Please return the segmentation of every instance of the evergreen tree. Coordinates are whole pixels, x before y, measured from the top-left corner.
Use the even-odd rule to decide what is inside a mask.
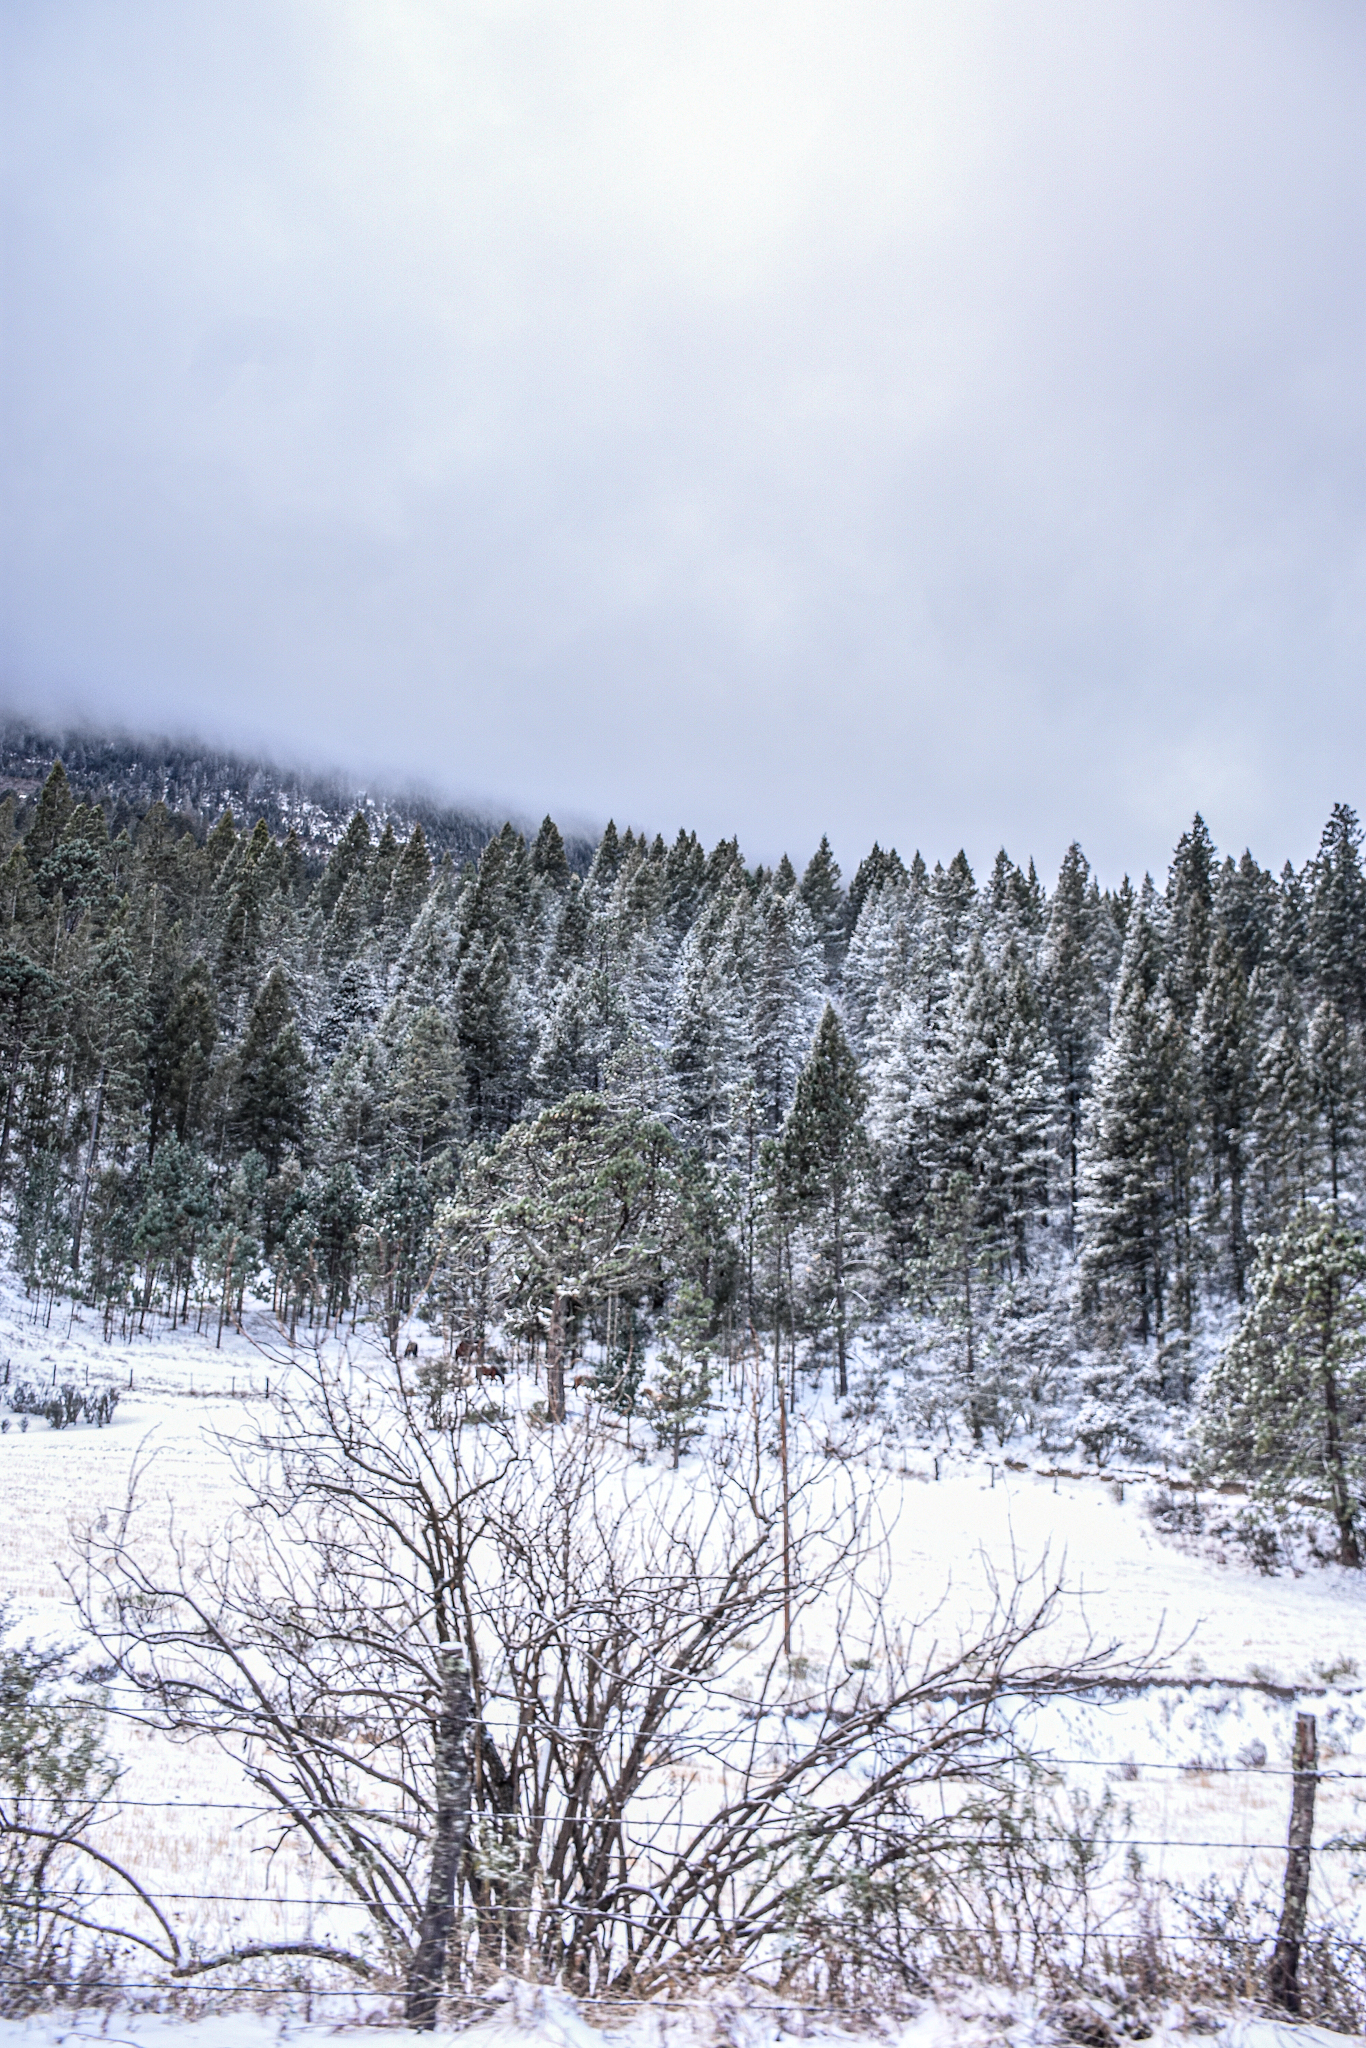
[[[833,981],[838,974],[847,937],[845,897],[840,887],[840,871],[826,837],[822,836],[820,845],[805,869],[800,885],[800,895],[822,949],[827,980]]]
[[[693,928],[682,951],[675,982],[669,1027],[668,1059],[679,1115],[689,1141],[709,1160],[721,1159],[728,1149],[736,1103],[747,1084],[747,987],[737,964],[752,938],[752,912],[746,900],[717,898]]]
[[[61,919],[67,933],[72,933],[84,918],[92,919],[97,929],[103,929],[113,908],[112,867],[110,843],[103,808],[77,804],[70,814],[56,846],[38,874],[39,893],[61,904]]]
[[[463,953],[455,990],[456,1028],[466,1076],[471,1127],[477,1132],[500,1133],[514,1120],[517,1107],[516,1069],[520,1046],[513,1000],[513,974],[506,943],[500,935],[487,947],[482,936]]]
[[[0,946],[0,1044],[4,1065],[4,1107],[0,1130],[0,1182],[4,1176],[13,1135],[20,1111],[25,1078],[36,1078],[54,1057],[61,1039],[66,995],[59,978],[12,946]]]
[[[390,888],[398,866],[401,851],[391,822],[386,820],[380,839],[375,848],[366,876],[366,905],[368,920],[372,928],[378,930],[382,925]]]
[[[676,1292],[664,1332],[664,1340],[647,1393],[650,1417],[658,1447],[669,1450],[672,1468],[678,1470],[681,1456],[703,1431],[715,1388],[708,1336],[712,1305],[695,1283],[685,1282]]]
[[[431,1187],[414,1161],[401,1157],[393,1160],[365,1200],[361,1239],[367,1286],[383,1326],[391,1357],[397,1360],[400,1329],[412,1310],[415,1293],[423,1277],[425,1243],[435,1210]]]
[[[1089,882],[1089,865],[1075,840],[1065,854],[1050,907],[1044,940],[1041,988],[1044,1013],[1061,1090],[1067,1149],[1067,1209],[1069,1236],[1075,1231],[1083,1113],[1089,1090],[1093,1065],[1104,1031],[1104,985],[1095,963],[1093,938],[1097,907]]]
[[[307,866],[302,845],[295,830],[290,829],[281,851],[281,872],[280,885],[291,904],[298,905],[303,901],[308,885]]]
[[[623,1303],[639,1299],[658,1278],[674,1222],[671,1138],[662,1124],[637,1112],[614,1111],[597,1096],[575,1095],[507,1133],[491,1169],[498,1198],[490,1220],[511,1280],[510,1306],[536,1314],[546,1334],[548,1420],[564,1421],[566,1356],[587,1309],[612,1297]]]
[[[777,1134],[790,1104],[798,1074],[808,1048],[818,1010],[821,967],[819,944],[802,900],[770,895],[762,912],[761,952],[754,974],[752,1007],[749,1022],[750,1067],[756,1093],[762,1106],[766,1131]]]
[[[700,913],[706,897],[706,858],[696,834],[680,830],[666,857],[665,874],[667,913],[676,939],[683,939]]]
[[[458,1048],[443,1012],[433,1007],[421,1007],[404,1015],[389,1057],[385,1101],[389,1142],[421,1168],[461,1133],[464,1123],[465,1084]]]
[[[1301,987],[1309,981],[1312,971],[1308,906],[1304,881],[1286,861],[1280,877],[1273,919],[1272,950],[1274,958]]]
[[[1231,859],[1226,860],[1220,872],[1216,893],[1216,917],[1239,958],[1244,976],[1249,982],[1272,950],[1277,898],[1276,880],[1256,862],[1246,849],[1235,867]]]
[[[53,765],[39,795],[34,814],[23,842],[27,865],[44,895],[50,895],[58,885],[58,874],[48,871],[48,863],[55,853],[76,804],[62,761],[56,760]]]
[[[368,954],[362,953],[346,962],[317,1032],[316,1051],[326,1065],[336,1060],[350,1041],[369,1032],[379,1015],[380,997]]]
[[[862,860],[848,891],[846,917],[848,930],[852,933],[857,925],[866,901],[878,894],[886,883],[900,884],[906,881],[906,870],[894,848],[885,853],[875,841],[870,853]]]
[[[622,862],[622,846],[614,821],[609,820],[595,853],[588,877],[588,888],[591,899],[596,905],[605,904],[615,886]]]
[[[926,883],[921,943],[917,951],[916,974],[926,1020],[932,1019],[948,997],[953,977],[962,963],[972,935],[977,898],[975,881],[964,851],[960,850],[946,868],[938,864]]]
[[[562,979],[574,970],[587,965],[591,947],[591,923],[586,892],[578,877],[573,877],[564,893],[563,903],[546,964],[546,979],[552,982]]]
[[[350,876],[337,897],[323,936],[323,964],[332,972],[341,973],[353,965],[369,939],[369,879],[366,871],[357,871]]]
[[[904,883],[893,882],[867,895],[850,939],[843,970],[843,1009],[851,1041],[864,1059],[874,1058],[874,1043],[894,1012],[899,1009],[914,980],[913,962],[918,936],[915,917]]]
[[[1270,959],[1258,972],[1252,991],[1256,1022],[1257,1052],[1254,1080],[1253,1130],[1256,1165],[1257,1218],[1262,1231],[1278,1234],[1309,1194],[1316,1143],[1313,1078],[1307,1056],[1305,1020],[1296,983],[1290,973]]]
[[[553,986],[540,1015],[536,1049],[529,1068],[529,1085],[536,1101],[546,1108],[570,1093],[599,1091],[610,1050],[610,1032],[602,1030],[602,1006],[594,989],[595,975],[580,967]]]
[[[548,814],[543,820],[531,852],[531,866],[534,874],[558,890],[568,886],[571,874],[562,836],[553,819]]]
[[[1366,1019],[1366,883],[1361,864],[1362,833],[1356,814],[1349,805],[1335,804],[1312,867],[1309,942],[1315,977],[1321,992],[1342,1014],[1349,1026],[1360,1026]]]
[[[143,993],[123,926],[117,924],[90,953],[75,1010],[76,1034],[75,1079],[84,1083],[86,1135],[71,1259],[73,1273],[79,1274],[86,1214],[107,1124],[130,1112],[141,1099],[144,1068],[144,1028]]]
[[[1189,1319],[1190,1081],[1186,1033],[1167,990],[1160,947],[1149,913],[1138,906],[1130,917],[1109,1039],[1097,1063],[1094,1105],[1083,1156],[1082,1185],[1083,1272],[1093,1295],[1112,1296],[1127,1314],[1133,1333],[1145,1343],[1165,1332],[1173,1309],[1182,1328]]]
[[[269,942],[277,933],[273,916],[279,876],[267,854],[273,843],[259,822],[238,867],[222,915],[215,979],[229,1024],[236,1023],[240,1002],[260,987],[263,962]]]
[[[1251,1036],[1253,1015],[1242,964],[1227,935],[1221,929],[1214,938],[1195,1028],[1202,1105],[1210,1169],[1209,1206],[1211,1228],[1223,1237],[1223,1251],[1235,1299],[1243,1300],[1247,1256],[1245,1201],[1251,1126],[1254,1052]]]
[[[712,898],[746,880],[737,839],[719,841],[706,858],[704,874],[704,893],[708,898]]]
[[[1366,1252],[1359,1233],[1346,1228],[1333,1213],[1303,1208],[1279,1240],[1265,1240],[1252,1280],[1252,1303],[1235,1339],[1212,1373],[1204,1402],[1203,1435],[1207,1455],[1218,1473],[1252,1482],[1259,1497],[1283,1523],[1293,1522],[1296,1497],[1305,1493],[1335,1527],[1339,1564],[1361,1567],[1363,1494],[1366,1490]]]
[[[154,1157],[163,1128],[171,1130],[182,1144],[198,1125],[218,1034],[212,984],[205,964],[198,960],[190,965],[180,982],[161,1029],[150,1037],[148,1049],[149,1155]]]
[[[1322,1137],[1328,1160],[1331,1200],[1336,1207],[1346,1166],[1359,1129],[1361,1108],[1361,1084],[1359,1059],[1340,1009],[1330,996],[1320,1000],[1311,1021],[1309,1036],[1309,1064]]]
[[[1204,989],[1213,931],[1215,849],[1203,820],[1197,813],[1189,831],[1183,834],[1174,853],[1166,893],[1167,921],[1166,972],[1171,998],[1179,1016],[1188,1023],[1193,1019]]]
[[[301,1146],[307,1131],[309,1068],[286,979],[279,966],[268,975],[253,1005],[236,1061],[231,1111],[232,1136],[242,1149],[260,1153],[270,1174],[278,1172],[286,1151]]]
[[[382,1105],[385,1089],[384,1063],[380,1047],[373,1035],[354,1036],[333,1064],[318,1103],[316,1125],[318,1147],[324,1163],[334,1168],[348,1168],[360,1179],[368,1181],[382,1153],[385,1131]]]
[[[384,958],[389,964],[396,960],[425,901],[431,884],[432,865],[422,827],[417,824],[398,857],[387,893],[381,920],[381,945]]]
[[[364,814],[358,810],[351,819],[345,833],[330,857],[319,886],[319,904],[324,918],[330,918],[343,891],[356,874],[364,875],[369,866],[371,855],[371,840],[369,824]]]
[[[851,1329],[850,1268],[859,1225],[859,1208],[868,1168],[868,1146],[863,1121],[867,1095],[856,1062],[833,1007],[827,1002],[808,1057],[799,1076],[792,1106],[783,1126],[779,1147],[779,1177],[783,1195],[811,1227],[819,1273],[814,1293],[819,1310],[829,1314],[833,1329],[838,1395],[848,1394],[848,1352]]]
[[[164,803],[156,802],[141,820],[135,836],[136,861],[134,870],[132,911],[139,937],[139,951],[146,960],[149,972],[155,968],[168,933],[191,905],[181,897],[183,876],[177,837]]]
[[[209,872],[214,881],[218,880],[237,854],[239,844],[233,815],[231,809],[225,809],[206,840],[204,849]]]
[[[1045,1208],[1052,1156],[1050,1100],[1055,1084],[1038,1010],[1023,965],[1013,945],[995,967],[989,962],[979,941],[974,941],[944,1014],[930,1078],[932,1148],[935,1165],[944,1182],[961,1175],[972,1194],[972,1216],[984,1253],[1008,1267],[1027,1271],[1030,1229]]]

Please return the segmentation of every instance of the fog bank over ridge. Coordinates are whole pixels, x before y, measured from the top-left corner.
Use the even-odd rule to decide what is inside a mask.
[[[961,842],[980,869],[1001,843],[1054,874],[1073,835],[1108,879],[1159,867],[1197,807],[1221,846],[1303,861],[1363,742],[1362,238],[1366,172],[1358,135],[1366,25],[1355,10],[1046,4],[1024,15],[939,4],[792,10],[506,7],[243,5],[210,18],[154,0],[119,10],[15,1],[1,24],[13,144],[3,173],[9,286],[0,688],[30,715],[171,730],[507,805],[728,837],[765,862],[830,837],[846,865],[874,839],[946,861]]]

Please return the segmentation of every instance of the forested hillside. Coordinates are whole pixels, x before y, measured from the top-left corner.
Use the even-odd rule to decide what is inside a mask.
[[[890,1425],[993,1444],[1022,1432],[1096,1456],[1181,1443],[1204,1362],[1254,1292],[1255,1244],[1320,1202],[1342,1214],[1360,1179],[1366,903],[1356,816],[1338,805],[1303,871],[1220,857],[1198,817],[1177,846],[1165,884],[1101,891],[1074,844],[1051,888],[1002,853],[980,881],[961,854],[934,870],[873,847],[846,888],[825,842],[805,867],[747,868],[738,846],[605,833],[582,877],[549,818],[530,843],[507,826],[474,859],[434,859],[420,823],[403,840],[357,814],[323,861],[294,833],[224,811],[201,838],[158,801],[111,833],[102,808],[77,800],[59,763],[29,802],[0,808],[0,1025],[5,1091],[0,1161],[17,1262],[42,1313],[71,1293],[119,1324],[162,1317],[213,1324],[263,1293],[293,1330],[373,1314],[392,1343],[415,1311],[466,1348],[543,1347],[553,1420],[571,1366],[626,1413],[644,1404],[677,1453],[706,1405],[717,1361],[760,1344],[800,1401],[816,1379]]]
[[[456,859],[477,858],[500,821],[411,792],[405,794],[361,792],[341,779],[303,774],[225,751],[158,739],[117,737],[77,729],[59,734],[12,720],[0,727],[0,799],[11,790],[22,799],[38,793],[56,757],[60,757],[73,793],[86,804],[100,804],[112,835],[135,826],[156,802],[202,837],[225,808],[264,822],[275,837],[293,830],[308,853],[327,855],[359,805],[377,837],[387,822],[404,838],[420,823],[432,854],[450,853]],[[586,872],[593,846],[580,839],[570,844],[571,863]]]

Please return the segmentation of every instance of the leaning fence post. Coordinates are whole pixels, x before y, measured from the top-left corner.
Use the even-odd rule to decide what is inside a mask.
[[[1271,2002],[1289,2013],[1298,2014],[1302,2006],[1298,1970],[1306,1922],[1317,1777],[1317,1736],[1315,1716],[1303,1713],[1296,1718],[1293,1758],[1292,1799],[1282,1910],[1270,1969],[1269,1988]]]

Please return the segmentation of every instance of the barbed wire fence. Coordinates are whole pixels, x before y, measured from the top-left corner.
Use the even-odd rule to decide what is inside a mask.
[[[953,1814],[925,1818],[919,1839],[932,1857],[965,1859],[972,1879],[914,1895],[904,1933],[919,1946],[902,1986],[924,1995],[934,1984],[933,1957],[989,1966],[1011,1948],[1003,1922],[1013,1902],[1036,1916],[1035,1934],[1062,1944],[1047,1962],[1050,1982],[1123,2000],[1181,1992],[1250,2002],[1290,2015],[1357,2023],[1366,2017],[1366,1945],[1351,1900],[1366,1844],[1345,1830],[1314,1840],[1319,1788],[1366,1785],[1366,1770],[1318,1756],[1316,1718],[1297,1715],[1293,1756],[1286,1764],[1049,1755],[1047,1783],[1071,1802],[1071,1816],[1005,1815],[996,1833],[980,1808],[960,1827]],[[276,1885],[216,1883],[208,1873],[223,1826],[249,1849],[258,1823],[273,1831],[272,1860],[290,1817],[259,1801],[132,1797],[113,1792],[88,1802],[87,1838],[124,1816],[175,1817],[203,1855],[204,1882],[130,1885],[111,1865],[83,1891],[77,1925],[102,1934],[54,1997],[91,2004],[195,2002],[197,2009],[244,2001],[374,2020],[396,2017],[402,1994],[379,1963],[363,1981],[336,1981],[336,1924],[369,1915],[367,1901],[340,1888],[319,1857],[292,1852],[294,1869]],[[686,1966],[687,1929],[680,1924],[678,1981],[655,1981],[644,2000],[653,2009],[683,2012],[735,1999],[833,2019],[877,2007],[876,1969],[840,1973],[837,1928],[820,1929],[821,1968],[792,1966],[812,1930],[795,1912],[789,1952],[697,1984]],[[648,1895],[653,1868],[682,1854],[695,1819],[680,1811],[661,1817],[583,1819],[584,1829],[611,1828],[637,1892]],[[510,1989],[517,1972],[479,1962],[478,1916],[468,1898],[453,1941],[446,2000],[449,2017],[474,2016]],[[840,1841],[852,1898],[916,1850],[918,1816],[851,1824]],[[1222,1790],[1224,1781],[1243,1787],[1243,1828],[1169,1824],[1171,1789]],[[621,2014],[636,2003],[628,1976],[619,1984],[547,1984],[589,2011]],[[514,1830],[561,1816],[473,1813],[468,1851],[475,1859]],[[139,1940],[133,1918],[151,1910],[181,1931],[181,1961],[155,1967],[155,1944]],[[1162,1826],[1145,1825],[1115,1800],[1147,1777],[1165,1785]],[[234,1952],[205,1970],[196,1949],[210,1921],[240,1928]],[[1266,1799],[1257,1801],[1259,1828],[1249,1828],[1249,1787],[1281,1786],[1279,1830],[1266,1825]],[[584,1902],[596,1921],[631,1925],[632,1911],[623,1894],[617,1905]],[[0,2002],[24,2003],[24,1973],[0,1964]],[[1012,1890],[1029,1858],[1042,1892],[1026,1909]],[[1163,1924],[1162,1902],[1183,1912],[1183,1925]],[[1099,1795],[1062,1773],[1095,1774]],[[368,1805],[355,1811],[373,1824],[387,1813]],[[844,1928],[852,1948],[864,1933],[850,1918]],[[571,1916],[562,1898],[540,1910]],[[1039,1950],[1015,1943],[1016,1958]]]

